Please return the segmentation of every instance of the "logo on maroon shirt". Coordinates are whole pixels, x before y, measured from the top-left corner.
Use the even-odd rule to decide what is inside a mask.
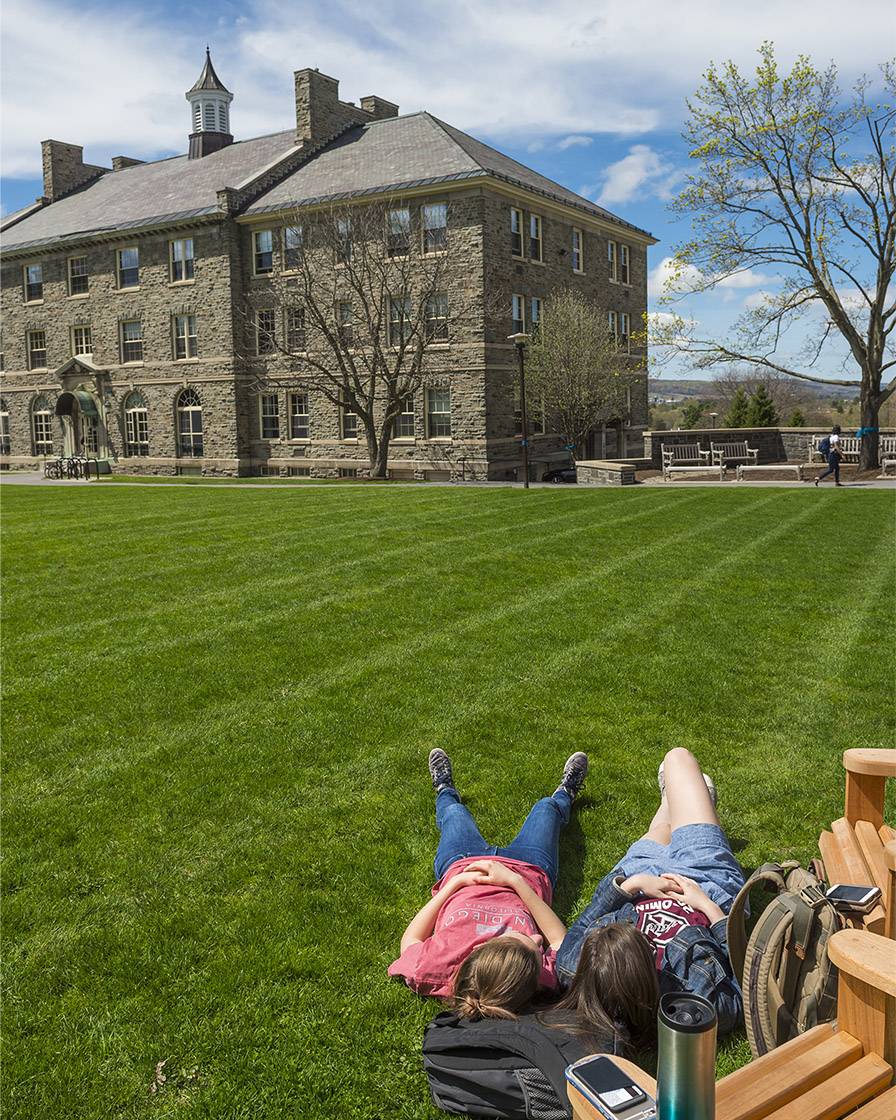
[[[655,952],[657,968],[661,969],[664,959],[666,946],[684,929],[689,925],[709,926],[709,922],[705,915],[684,903],[671,899],[650,899],[644,898],[634,904],[637,914],[637,928],[648,938]]]

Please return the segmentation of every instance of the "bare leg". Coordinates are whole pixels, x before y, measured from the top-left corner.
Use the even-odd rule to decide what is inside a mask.
[[[719,824],[719,820],[703,777],[700,765],[692,753],[684,748],[675,748],[666,754],[664,767],[666,798],[670,828],[674,830],[685,825],[701,823]]]
[[[652,820],[648,830],[642,839],[648,839],[667,847],[671,841],[671,827],[667,802],[664,796],[659,807]]]

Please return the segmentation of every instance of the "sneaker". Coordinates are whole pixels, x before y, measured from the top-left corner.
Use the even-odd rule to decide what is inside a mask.
[[[438,792],[447,787],[454,788],[452,768],[450,758],[442,748],[435,748],[429,753],[428,766],[434,789]]]
[[[573,800],[579,794],[584,784],[588,769],[588,758],[586,752],[576,752],[567,759],[564,767],[562,779],[557,791],[564,790]]]
[[[710,795],[713,806],[716,807],[718,802],[717,790],[713,780],[709,775],[704,772],[703,777]],[[658,783],[661,795],[665,797],[665,788],[664,763],[661,763],[658,772]]]

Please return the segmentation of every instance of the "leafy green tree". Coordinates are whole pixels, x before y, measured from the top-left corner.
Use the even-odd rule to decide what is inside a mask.
[[[693,429],[698,427],[704,414],[705,406],[701,400],[695,400],[688,403],[683,410],[682,425],[683,429]]]
[[[725,426],[729,428],[737,428],[746,427],[748,423],[748,410],[749,406],[746,394],[742,385],[738,385],[732,399],[724,421]]]
[[[692,171],[673,208],[691,219],[691,236],[677,248],[666,292],[682,295],[710,290],[728,280],[767,274],[782,278],[780,286],[747,309],[726,338],[700,331],[699,317],[655,316],[652,341],[707,366],[746,363],[795,378],[835,386],[860,386],[861,425],[873,430],[862,442],[861,467],[877,466],[879,410],[896,390],[896,355],[893,344],[896,319],[896,207],[896,61],[882,64],[879,84],[863,77],[849,95],[842,92],[835,64],[819,69],[806,56],[797,57],[789,73],[780,71],[772,43],[764,43],[755,75],[744,72],[732,61],[708,67],[702,85],[689,100],[684,134],[692,158]],[[786,351],[791,326],[805,332],[805,345],[795,355]],[[842,367],[842,376],[821,376],[815,369]]]
[[[773,427],[779,423],[779,418],[773,401],[764,385],[760,383],[750,397],[747,414],[747,427]]]
[[[801,410],[798,408],[794,410],[789,419],[788,426],[791,427],[805,427],[807,422],[805,417]]]

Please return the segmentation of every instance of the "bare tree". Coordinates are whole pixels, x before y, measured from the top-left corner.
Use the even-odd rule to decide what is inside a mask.
[[[862,467],[876,465],[878,452],[877,426],[880,408],[896,388],[891,336],[896,318],[892,281],[896,264],[896,163],[893,140],[896,117],[896,64],[882,66],[884,97],[880,105],[870,102],[871,84],[863,78],[848,101],[841,94],[835,65],[819,71],[805,56],[797,59],[789,75],[779,74],[772,45],[764,43],[754,81],[741,73],[733,62],[710,67],[692,102],[685,132],[696,167],[673,208],[692,217],[692,238],[677,249],[669,288],[679,293],[709,290],[721,281],[765,269],[782,278],[780,290],[768,294],[739,319],[729,340],[701,336],[694,321],[671,315],[655,316],[653,341],[697,356],[701,365],[742,362],[806,381],[860,387],[862,426],[871,430],[862,444]],[[788,331],[799,323],[809,340],[795,347],[796,358],[787,359]],[[858,369],[860,378],[830,377],[818,370],[837,361],[838,373]]]
[[[282,388],[313,389],[341,410],[341,416],[354,416],[367,444],[370,477],[386,477],[389,447],[398,417],[412,397],[425,385],[446,376],[446,366],[434,359],[434,351],[447,343],[454,329],[483,320],[483,300],[470,285],[473,280],[450,268],[446,207],[435,205],[414,210],[405,202],[397,200],[294,212],[282,231],[282,269],[275,267],[275,245],[261,266],[270,271],[270,286],[251,294],[243,311],[249,354],[278,358],[256,381],[255,390]]]
[[[712,380],[713,390],[725,408],[729,407],[738,387],[742,387],[745,393],[750,397],[762,383],[773,401],[779,414],[789,416],[803,401],[798,382],[783,374],[760,367],[732,366],[718,373]]]
[[[598,425],[625,417],[633,361],[619,341],[609,328],[606,313],[573,289],[562,289],[546,302],[529,355],[529,373],[533,396],[542,401],[549,430],[561,435],[575,458],[575,451]]]

